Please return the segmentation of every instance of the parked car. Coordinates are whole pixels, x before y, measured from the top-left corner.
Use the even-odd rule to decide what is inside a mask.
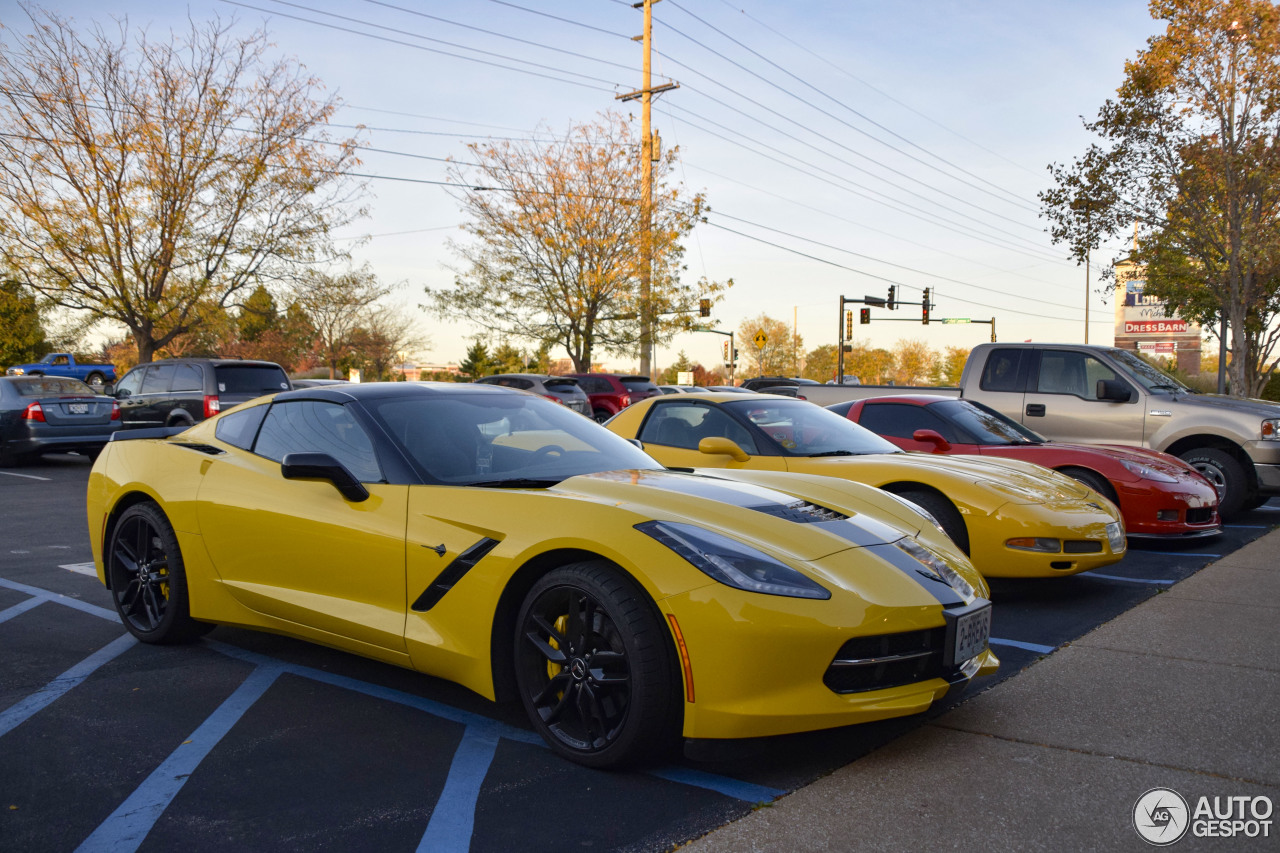
[[[528,391],[564,405],[574,411],[589,417],[593,416],[590,399],[577,380],[567,376],[554,376],[538,374],[497,374],[477,379],[477,383],[497,385]]]
[[[97,394],[104,385],[115,382],[116,372],[113,364],[94,363],[89,359],[80,358],[70,353],[52,353],[43,357],[40,362],[11,366],[6,369],[6,375],[59,376],[77,379],[93,387]]]
[[[702,389],[696,386],[672,384],[663,384],[658,386],[659,390],[664,394],[690,393],[694,393]]]
[[[661,390],[646,376],[608,373],[573,373],[568,375],[578,380],[579,384],[588,395],[590,400],[594,419],[602,423],[637,401],[662,394]]]
[[[97,393],[83,382],[70,377],[36,376],[0,376],[0,467],[13,466],[45,452],[74,452],[95,458],[120,425],[120,408],[114,399]]]
[[[120,431],[89,476],[87,513],[95,567],[128,631],[145,643],[192,641],[218,622],[288,634],[455,681],[487,698],[522,702],[532,726],[560,756],[593,767],[662,760],[681,737],[717,739],[769,736],[914,714],[999,665],[988,647],[991,613],[986,584],[967,559],[913,507],[856,483],[729,471],[722,476],[669,472],[628,442],[548,400],[481,384],[370,383],[287,392],[240,406],[187,430]]]
[[[794,387],[802,385],[821,385],[818,381],[796,377],[766,376],[744,378],[741,384],[742,388],[752,391],[760,391],[766,388],[785,387]]]
[[[812,403],[771,395],[751,393],[666,396],[634,405],[609,422],[606,427],[624,438],[640,440],[648,453],[668,467],[791,472],[843,478],[882,488],[928,511],[963,551],[970,554],[977,569],[989,577],[1044,577],[1070,575],[1118,562],[1128,546],[1118,508],[1078,481],[1039,466],[1015,460],[993,460],[908,454],[861,426]]]
[[[986,405],[974,401],[927,395],[905,395],[846,402],[827,407],[884,437],[902,450],[944,454],[970,454],[999,459],[1017,459],[1046,466],[1080,481],[1116,504],[1122,512],[1128,537],[1171,540],[1213,537],[1221,533],[1216,489],[1189,464],[1176,457],[1156,451],[1120,446],[1067,444],[1050,441]]]
[[[290,379],[291,388],[302,388],[317,387],[333,385],[340,385],[349,384],[349,380],[343,379],[314,378],[312,379]]]
[[[125,429],[192,425],[233,406],[263,395],[291,389],[288,376],[280,365],[265,361],[191,358],[164,360],[138,366],[129,371],[114,388],[113,393],[120,405],[122,423]]]

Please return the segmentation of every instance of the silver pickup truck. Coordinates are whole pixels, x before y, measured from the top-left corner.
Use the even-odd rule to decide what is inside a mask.
[[[1136,445],[1166,452],[1188,461],[1215,486],[1219,495],[1219,511],[1224,519],[1259,506],[1280,493],[1280,403],[1197,393],[1142,360],[1134,352],[1113,347],[1068,344],[992,343],[976,346],[966,364],[958,390],[961,397],[988,405],[1050,439],[1071,443]],[[844,392],[843,400],[889,394],[926,392],[956,395],[957,389],[853,386],[833,386],[830,393]]]

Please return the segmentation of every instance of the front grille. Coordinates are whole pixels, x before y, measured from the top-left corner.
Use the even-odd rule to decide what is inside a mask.
[[[1102,542],[1091,540],[1066,540],[1063,544],[1063,552],[1070,554],[1100,553],[1103,549]]]
[[[943,658],[946,635],[945,627],[852,639],[842,646],[823,677],[824,684],[835,693],[851,693],[882,689],[909,684],[944,676]]]
[[[837,520],[846,520],[847,516],[836,511],[803,501],[787,505],[774,504],[752,507],[757,511],[779,518],[799,523],[812,523]]]
[[[1189,508],[1186,512],[1186,523],[1191,524],[1200,524],[1207,523],[1211,520],[1214,510],[1212,507],[1204,507],[1200,508]]]

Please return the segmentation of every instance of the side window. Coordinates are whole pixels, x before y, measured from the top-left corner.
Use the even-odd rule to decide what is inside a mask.
[[[980,382],[980,389],[987,391],[1017,392],[1022,390],[1018,383],[1019,371],[1026,351],[1018,349],[993,349],[989,355]]]
[[[59,366],[67,366],[69,363],[69,358],[65,355],[61,355],[54,358],[52,364]]]
[[[256,454],[280,463],[288,452],[320,452],[329,454],[343,465],[361,482],[380,482],[382,477],[372,442],[361,426],[344,406],[334,403],[302,400],[271,405],[252,451]]]
[[[672,402],[654,407],[646,421],[639,437],[641,441],[666,446],[697,449],[702,438],[711,437],[728,437],[750,454],[758,454],[757,444],[746,428],[720,409],[705,404]]]
[[[1096,388],[1098,379],[1114,379],[1118,376],[1107,366],[1095,358],[1084,353],[1045,351],[1041,357],[1041,365],[1036,389],[1042,393],[1070,394],[1089,400],[1097,400]]]
[[[897,403],[875,403],[869,402],[864,405],[858,422],[864,427],[880,435],[911,439],[915,431],[921,429],[930,429],[936,431],[949,441],[954,441],[954,432],[949,426],[923,406]]]
[[[175,391],[196,392],[203,392],[204,386],[202,372],[198,366],[191,364],[181,364],[175,366],[171,389]]]
[[[250,450],[259,427],[267,411],[268,406],[257,406],[252,408],[231,412],[225,415],[218,421],[215,431],[216,438],[241,449]]]
[[[153,393],[161,393],[169,391],[175,365],[170,364],[164,365],[154,365],[148,369],[142,384],[140,393],[146,394]]]
[[[140,367],[129,371],[119,382],[116,386],[117,397],[126,397],[138,393],[142,383],[143,375],[150,368]]]
[[[597,377],[580,377],[578,381],[583,390],[589,394],[609,393],[612,389],[608,381]]]

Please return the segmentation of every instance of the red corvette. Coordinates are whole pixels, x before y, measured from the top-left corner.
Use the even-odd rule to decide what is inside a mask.
[[[1221,532],[1216,490],[1184,461],[1165,453],[1133,447],[1061,444],[1050,441],[987,406],[969,400],[927,395],[884,396],[842,403],[827,407],[879,434],[904,450],[948,454],[967,454],[1018,459],[1051,468],[1079,480],[1115,503],[1121,510],[1129,537],[1174,540],[1214,536]]]

